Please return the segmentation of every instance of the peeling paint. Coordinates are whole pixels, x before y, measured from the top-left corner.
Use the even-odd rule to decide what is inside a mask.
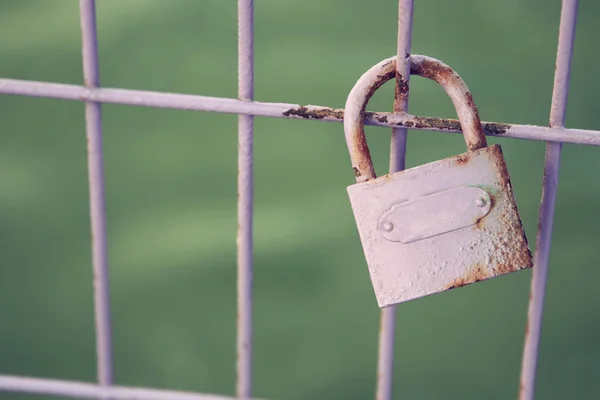
[[[409,90],[409,88],[408,79],[405,79],[401,74],[397,74],[396,79],[395,96],[396,102],[401,103],[405,101],[408,96]]]
[[[473,283],[481,281],[491,277],[490,273],[488,271],[484,266],[480,264],[476,264],[465,276],[454,279],[447,288],[447,290],[451,290],[460,287]]]
[[[282,113],[285,117],[294,116],[302,118],[311,119],[325,119],[323,118],[343,119],[344,111],[340,109],[329,108],[315,107],[300,106],[295,108],[292,108]]]
[[[505,133],[506,133],[506,131],[512,127],[510,124],[499,123],[495,123],[491,122],[493,123],[485,123],[484,128],[484,130],[488,133],[495,135],[501,135]]]

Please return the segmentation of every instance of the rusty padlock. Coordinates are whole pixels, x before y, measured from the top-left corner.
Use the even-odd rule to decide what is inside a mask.
[[[374,66],[359,79],[350,93],[345,106],[344,121],[345,135],[357,183],[347,188],[378,305],[382,308],[508,273],[532,267],[532,257],[521,221],[501,147],[497,145],[488,146],[475,104],[462,78],[441,61],[425,56],[411,55],[411,73],[436,81],[443,87],[455,105],[468,151],[456,156],[376,178],[364,131],[364,117],[368,100],[379,87],[396,76],[396,57],[389,58]]]

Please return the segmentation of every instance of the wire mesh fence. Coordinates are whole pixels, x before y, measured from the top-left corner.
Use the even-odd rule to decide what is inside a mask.
[[[99,77],[98,42],[94,0],[80,0],[84,86],[0,78],[0,94],[53,98],[85,102],[85,116],[88,145],[88,169],[94,278],[97,368],[97,384],[4,375],[0,376],[0,390],[81,398],[142,399],[225,399],[225,396],[167,391],[154,389],[121,387],[114,385],[113,368],[105,189],[103,158],[101,104],[107,103],[238,114],[238,166],[237,299],[238,319],[237,342],[237,398],[252,398],[253,324],[253,244],[254,152],[253,148],[254,116],[309,120],[338,123],[343,121],[343,110],[331,107],[254,101],[254,0],[238,0],[238,99],[123,89],[102,88]],[[547,142],[542,195],[528,317],[520,385],[520,400],[533,400],[556,195],[562,143],[600,146],[600,131],[564,128],[577,16],[578,0],[563,0],[549,127],[495,122],[483,122],[484,131],[490,136]],[[408,97],[396,96],[392,113],[372,112],[366,115],[366,124],[393,128],[389,166],[390,172],[402,171],[405,167],[407,128],[453,133],[461,133],[459,122],[452,119],[408,115]],[[378,400],[391,400],[394,371],[395,307],[382,309],[380,326],[376,396]],[[414,0],[399,0],[397,72],[399,76],[410,76]]]

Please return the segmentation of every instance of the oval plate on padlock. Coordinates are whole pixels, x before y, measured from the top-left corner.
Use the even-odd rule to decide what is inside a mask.
[[[491,199],[488,193],[480,188],[464,186],[434,193],[412,200],[392,205],[390,209],[383,214],[379,222],[379,229],[387,240],[406,244],[427,238],[447,233],[463,228],[474,225],[489,213],[491,206]]]

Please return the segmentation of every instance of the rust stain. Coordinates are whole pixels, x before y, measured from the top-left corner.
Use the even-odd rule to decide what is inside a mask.
[[[500,145],[496,144],[488,147],[490,155],[493,160],[495,164],[496,168],[499,172],[500,181],[505,185],[507,184],[510,185],[509,175],[506,164],[504,158],[502,149]]]
[[[427,59],[423,59],[420,63],[411,63],[411,73],[433,80],[441,85],[448,91],[448,87],[465,89],[464,96],[461,96],[461,100],[465,102],[469,111],[468,120],[464,120],[467,126],[463,126],[463,132],[469,132],[472,134],[465,136],[469,150],[479,149],[487,146],[486,138],[480,120],[478,110],[473,100],[472,94],[467,90],[465,84],[457,73],[448,66],[435,60]]]
[[[445,65],[429,60],[422,60],[424,61],[418,64],[411,63],[411,74],[415,74],[423,77],[431,79],[439,83],[446,80],[451,79],[458,77],[458,75],[449,67]]]
[[[395,62],[395,61],[396,60],[393,59],[389,60],[383,64],[383,67],[387,66]]]
[[[524,229],[521,218],[512,189],[511,181],[503,155],[501,146],[496,144],[488,148],[499,172],[500,181],[502,185],[502,189],[506,194],[509,200],[509,201],[506,207],[511,209],[517,219],[508,221],[504,216],[503,224],[512,224],[517,232],[524,232]],[[522,265],[522,269],[530,268],[533,267],[532,256],[527,237],[523,234],[524,239],[523,246],[525,248],[515,249],[515,253],[512,258],[513,262],[517,265]]]
[[[396,72],[397,71],[391,71],[382,75],[378,75],[372,86],[371,86],[366,98],[365,104],[363,106],[363,116],[368,101],[373,95],[375,92],[377,90],[385,83],[390,80],[395,76]]]
[[[355,146],[352,146],[351,153],[352,151],[351,157],[357,160],[358,173],[355,169],[355,175],[358,176],[364,177],[365,181],[375,179],[376,175],[372,163],[370,152],[366,141],[366,137],[364,131],[364,122],[368,100],[372,97],[376,90],[380,88],[385,83],[394,77],[396,72],[391,70],[390,72],[377,76],[366,96],[365,101],[360,111],[359,122],[354,128],[353,132],[349,135],[356,140]],[[387,122],[387,117],[384,118]]]
[[[343,119],[344,114],[344,110],[331,108],[318,108],[310,109],[305,106],[299,106],[301,107],[292,108],[282,113],[285,116],[296,116],[301,118],[310,119],[321,119],[328,118]]]
[[[508,210],[504,209],[500,215],[499,216],[499,217],[502,221],[507,220],[505,221],[509,221],[508,216]]]
[[[379,113],[375,112],[365,112],[364,115],[365,119],[370,119],[379,121],[381,123],[388,123],[388,120],[387,115],[380,115]]]
[[[477,137],[473,143],[467,143],[469,149],[479,149],[487,146],[487,140],[482,126],[480,120],[479,112],[477,107],[474,102],[472,94],[469,90],[465,94],[468,107],[474,114],[475,118],[471,118],[468,122],[472,128],[466,131],[468,132],[470,131],[474,132],[478,132]]]
[[[404,78],[401,74],[396,74],[395,100],[397,104],[403,103],[407,99],[409,91],[409,87],[408,80]]]
[[[455,157],[455,163],[458,165],[467,165],[471,158],[472,153],[471,155],[470,151],[469,153],[465,153]]]
[[[529,258],[530,258],[529,267],[533,267],[533,255],[529,246],[529,242],[526,235],[524,235],[524,237],[525,245],[526,245]],[[524,228],[521,220],[519,215],[519,223],[522,230],[523,228],[523,232],[524,232]]]
[[[488,133],[495,135],[501,135],[505,133],[507,133],[505,132],[513,126],[509,124],[499,123],[486,123],[484,126],[484,130]]]
[[[473,283],[481,281],[491,277],[491,276],[486,270],[484,266],[480,264],[476,264],[464,277],[460,277],[453,280],[446,288],[446,290],[449,290],[464,286]]]
[[[400,127],[405,127],[410,128],[414,126],[414,123],[411,121],[410,121],[403,122],[397,122],[395,125],[395,126]]]
[[[490,211],[491,213],[494,208],[496,204],[496,197],[490,192],[491,191],[486,189],[486,191],[489,197],[490,201]],[[485,225],[484,221],[486,217],[481,217],[483,218],[478,219],[475,225],[476,228],[482,231],[486,231]]]
[[[399,122],[395,125],[410,128],[414,127],[421,129],[438,129],[444,131],[455,131],[462,132],[462,128],[460,122],[455,119],[449,119],[433,117],[417,117],[419,116],[413,118],[413,121]]]
[[[436,129],[446,131],[463,132],[463,131],[460,121],[456,119],[431,117],[422,117],[416,116],[413,121],[399,122],[395,125],[410,128],[412,127],[430,129]],[[509,124],[491,122],[483,124],[483,129],[487,134],[494,135],[502,135],[513,126]]]
[[[485,230],[484,225],[484,221],[483,223],[484,218],[479,218],[475,224],[475,227],[479,230]]]
[[[505,274],[519,270],[519,269],[507,264],[501,264],[494,268],[494,273],[497,275],[501,275]]]
[[[354,155],[358,165],[353,168],[355,172],[355,176],[358,177],[366,175],[368,179],[375,179],[375,174],[371,159],[370,151],[367,144],[363,126],[355,126],[351,136],[356,139],[356,144],[350,150]],[[370,174],[372,177],[368,178]]]
[[[493,209],[496,204],[497,200],[495,195],[494,195],[489,189],[485,191],[487,192],[490,199],[490,209]]]
[[[466,94],[466,98],[468,107],[475,110],[477,114],[478,114],[476,105],[475,105],[472,94],[470,91],[467,91]]]
[[[471,92],[467,91],[465,95],[468,107],[474,114],[474,118],[470,118],[469,122],[471,129],[467,129],[467,127],[464,127],[467,132],[477,132],[478,134],[474,141],[472,143],[470,142],[471,138],[467,138],[468,142],[467,145],[469,149],[479,149],[487,146],[487,140],[482,126],[480,120],[479,112],[477,107],[474,102]]]
[[[436,129],[444,131],[449,131],[462,132],[463,130],[460,121],[456,119],[432,117],[422,117],[416,116],[411,120],[404,122],[399,122],[395,124],[396,126],[410,128],[414,127],[422,129]],[[285,111],[282,115],[288,117],[296,117],[304,119],[312,119],[317,120],[325,118],[343,120],[344,116],[344,110],[340,109],[324,107],[318,107],[310,108],[306,106],[298,106]],[[487,134],[500,136],[508,131],[513,126],[509,124],[490,122],[483,125],[483,129]],[[389,123],[387,115],[381,115],[376,112],[365,112],[365,118],[378,121],[385,124]],[[87,99],[81,98],[81,100],[88,101]]]

